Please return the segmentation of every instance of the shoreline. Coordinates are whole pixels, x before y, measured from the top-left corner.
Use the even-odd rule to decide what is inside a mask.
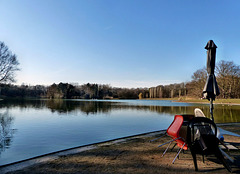
[[[162,142],[158,142],[150,143],[149,141],[163,134],[166,130],[161,130],[159,131],[149,132],[147,133],[129,136],[103,142],[87,145],[83,147],[78,147],[65,150],[60,152],[56,152],[39,157],[14,164],[10,164],[5,166],[0,167],[0,173],[8,173],[6,172],[14,173],[32,173],[49,170],[55,167],[57,162],[60,167],[66,163],[61,160],[63,160],[71,163],[67,164],[74,170],[74,165],[70,162],[73,158],[76,160],[82,160],[82,158],[89,160],[93,163],[96,159],[99,163],[102,160],[105,160],[113,155],[122,156],[121,148],[127,148],[123,151],[131,151],[135,148],[141,148],[144,152],[146,148],[150,151],[155,151],[155,153],[145,154],[143,155],[147,155],[143,158],[149,157],[149,162],[159,163],[151,158],[164,160],[164,158],[159,158],[161,153],[167,147],[163,147],[160,151],[156,146]],[[240,134],[240,123],[235,123],[231,124],[218,125],[226,130],[230,130],[236,133]],[[160,161],[168,168],[166,172],[167,173],[171,170],[173,170],[168,167],[179,167],[179,161],[183,162],[182,160],[178,160],[175,164],[171,165],[171,161]],[[240,146],[240,137],[224,136],[228,142],[233,142],[238,144],[238,149]],[[85,168],[78,167],[80,171],[86,171],[86,173],[94,173],[91,168],[95,166],[90,164]],[[187,169],[181,169],[185,173],[195,172],[191,158],[188,163],[188,165],[191,166],[191,170]],[[58,172],[55,173],[76,173],[72,171],[67,172],[62,169],[54,169]],[[240,163],[240,151],[234,152],[234,154]],[[97,155],[85,155],[91,153],[95,153],[99,154],[103,153],[104,154],[99,156]],[[135,158],[142,158],[136,150]],[[112,171],[111,168],[111,172],[106,172],[106,173],[122,173],[117,171]],[[212,165],[207,167],[215,168],[215,163],[211,163]],[[107,160],[107,164],[114,162],[111,160]],[[165,137],[159,141],[165,141],[166,139]],[[136,173],[132,171],[131,171],[126,172],[128,173]],[[104,171],[107,166],[104,163]],[[105,151],[109,151],[109,153],[105,154]],[[99,161],[97,160],[100,156],[101,160]],[[221,171],[225,172],[224,167]],[[128,155],[123,158],[129,158]],[[150,158],[149,156],[153,155],[155,156]],[[163,166],[160,162],[158,165]],[[167,153],[173,154],[171,151]],[[188,155],[188,159],[192,157]],[[172,161],[172,157],[168,159]],[[121,166],[116,167],[121,169]],[[202,163],[200,166],[204,166]],[[216,165],[220,167],[222,165]],[[215,173],[214,171],[209,173]],[[100,173],[105,173],[105,172],[99,172]],[[135,172],[140,173],[142,172]],[[135,169],[138,170],[138,168]]]
[[[166,100],[174,102],[185,103],[202,104],[209,104],[209,101],[206,99],[201,100],[199,99],[189,99],[171,98],[151,98],[133,99],[122,99],[114,98],[112,99],[99,99],[100,100],[109,101],[114,100],[118,100],[122,101],[127,100],[153,100],[151,101],[158,100]],[[225,105],[232,106],[237,105],[235,106],[240,106],[240,99],[217,99],[213,102],[213,104],[218,105]],[[39,98],[7,98],[7,100],[41,100],[82,100],[91,101],[95,100],[97,101],[98,99],[57,99]],[[225,100],[229,100],[233,102],[221,102]],[[0,98],[0,102],[1,101],[5,100],[5,98]],[[234,100],[238,101],[236,102],[234,102]],[[219,100],[221,101],[218,101]]]
[[[225,103],[213,102],[214,105],[221,105],[236,106],[240,106],[240,104],[238,103]],[[174,101],[172,102],[177,102],[182,103],[180,102],[185,103],[193,103],[196,104],[194,103],[199,104],[209,104],[209,102],[200,102],[186,101]]]
[[[156,131],[153,131],[139,134],[122,137],[104,141],[100,142],[93,143],[80,146],[74,147],[53,152],[44,154],[26,159],[25,159],[7,164],[1,165],[0,168],[0,173],[6,173],[12,171],[19,170],[26,167],[36,164],[45,162],[57,159],[63,156],[69,155],[85,151],[98,148],[104,146],[108,145],[107,146],[120,143],[124,143],[124,142],[132,140],[132,139],[144,137],[154,136],[157,134],[162,134],[167,130],[160,130]]]
[[[141,100],[172,100],[172,102],[187,103],[205,104],[209,104],[209,101],[206,99],[187,99],[171,98],[145,98],[147,99],[143,98],[145,99],[138,99]],[[240,104],[240,99],[217,99],[212,103],[214,104],[223,105],[227,105],[232,106],[230,105],[235,105],[239,106]],[[221,102],[225,100],[233,100],[231,101],[237,100],[238,102],[239,103],[229,102]],[[221,101],[218,101],[219,100]]]

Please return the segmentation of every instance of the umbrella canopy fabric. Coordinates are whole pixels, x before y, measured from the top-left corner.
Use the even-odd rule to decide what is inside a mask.
[[[205,49],[207,49],[207,70],[208,74],[214,74],[215,65],[216,53],[216,49],[217,47],[213,41],[214,40],[209,40],[206,46],[205,45]]]
[[[209,100],[215,100],[215,97],[219,95],[220,94],[216,79],[215,75],[214,74],[215,64],[216,54],[216,50],[217,46],[215,44],[212,40],[209,40],[205,48],[206,50],[207,48],[207,71],[209,75],[207,79],[206,83],[203,90],[203,96]]]
[[[216,79],[214,74],[210,74],[207,79],[206,83],[203,90],[203,95],[205,99],[206,97],[209,101],[211,99],[214,100],[216,99],[214,98],[220,94]]]

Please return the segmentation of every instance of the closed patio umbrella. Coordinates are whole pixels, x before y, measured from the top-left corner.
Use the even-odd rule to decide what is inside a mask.
[[[204,98],[207,98],[210,102],[210,110],[211,118],[214,122],[213,111],[213,100],[214,100],[216,99],[214,98],[220,94],[216,79],[214,72],[215,67],[216,53],[216,49],[217,47],[213,41],[214,40],[209,40],[205,48],[206,50],[207,48],[207,71],[208,75],[206,83],[203,90],[203,94]]]

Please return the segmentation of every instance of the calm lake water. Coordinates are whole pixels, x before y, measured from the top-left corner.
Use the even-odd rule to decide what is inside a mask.
[[[180,103],[164,100],[87,100],[7,100],[2,100],[0,103],[0,165],[7,164],[40,155],[65,149],[74,147],[108,140],[152,131],[166,129],[172,121],[175,114],[193,114],[196,107],[202,109],[205,114],[209,116],[209,105],[205,104],[196,104]],[[240,122],[240,106],[228,106],[216,105],[214,111],[215,122],[219,123],[234,122]]]

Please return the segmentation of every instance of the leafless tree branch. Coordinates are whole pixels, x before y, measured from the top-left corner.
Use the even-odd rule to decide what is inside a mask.
[[[18,67],[19,63],[17,59],[17,56],[11,52],[8,48],[4,43],[0,41],[0,82],[15,82],[15,71],[18,71],[19,69]]]

